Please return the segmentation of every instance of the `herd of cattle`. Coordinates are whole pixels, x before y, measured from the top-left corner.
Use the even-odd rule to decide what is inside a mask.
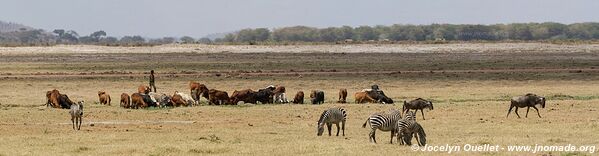
[[[134,109],[152,107],[169,107],[192,106],[199,105],[202,97],[208,100],[208,105],[235,105],[240,102],[257,104],[258,103],[266,104],[271,103],[289,103],[286,97],[284,86],[275,86],[271,85],[265,88],[255,91],[251,89],[236,90],[229,96],[227,92],[214,89],[208,89],[206,85],[195,82],[189,82],[190,95],[176,91],[172,96],[165,94],[152,92],[149,86],[142,85],[138,87],[138,91],[130,96],[126,93],[121,94],[120,106],[126,108]],[[387,131],[391,131],[391,143],[394,136],[397,136],[397,140],[403,144],[411,145],[411,140],[412,136],[417,139],[419,145],[426,145],[426,135],[422,126],[416,122],[416,112],[420,109],[422,117],[425,121],[423,109],[427,108],[433,111],[433,102],[420,98],[409,101],[404,101],[402,111],[392,109],[386,112],[379,112],[371,114],[367,120],[362,126],[370,125],[371,129],[369,135],[371,142],[376,143],[375,134],[376,130]],[[71,119],[73,123],[73,129],[80,129],[83,112],[83,100],[75,103],[69,99],[68,95],[62,94],[55,89],[47,92],[47,106],[49,107],[70,109]],[[337,128],[337,135],[339,135],[339,124],[341,123],[344,136],[345,124],[347,115],[345,109],[341,108],[333,108],[325,110],[318,121],[318,136],[322,135],[326,124],[330,136],[332,124],[336,124]],[[514,107],[519,119],[518,108],[527,108],[526,118],[531,107],[537,111],[539,117],[542,117],[535,105],[540,105],[544,109],[546,98],[528,92],[526,95],[512,98],[508,112],[507,118]],[[394,103],[392,99],[386,96],[383,91],[376,85],[372,85],[370,89],[364,89],[354,94],[355,103],[375,103],[390,104]],[[309,98],[311,104],[320,104],[324,103],[324,91],[318,90],[313,90],[310,94]],[[98,96],[100,104],[111,105],[111,98],[109,94],[103,91],[99,91]],[[298,91],[293,99],[291,103],[300,104],[304,104],[304,91]],[[340,89],[338,103],[347,103],[347,89]],[[402,119],[402,113],[406,114]]]
[[[298,91],[292,101],[288,101],[286,95],[286,90],[284,86],[275,86],[271,85],[265,88],[259,89],[255,91],[251,89],[236,90],[230,95],[225,91],[213,89],[209,89],[203,84],[191,81],[189,84],[190,94],[188,94],[176,91],[172,96],[162,93],[151,92],[150,86],[142,85],[137,88],[137,92],[130,95],[126,93],[122,93],[120,97],[120,106],[124,108],[129,108],[134,109],[152,107],[169,107],[192,106],[199,105],[202,97],[208,100],[208,105],[235,105],[240,102],[256,104],[285,103],[304,104],[304,91]],[[393,100],[385,95],[383,91],[379,89],[377,85],[373,85],[370,89],[365,89],[354,94],[356,103],[375,103],[392,104]],[[47,101],[47,106],[51,107],[68,109],[73,103],[66,94],[62,94],[55,89],[46,93]],[[325,100],[325,93],[321,90],[313,90],[309,95],[309,102],[313,104],[323,104]],[[111,96],[105,91],[98,91],[99,103],[105,105],[111,105]],[[347,89],[340,89],[338,103],[347,103]]]

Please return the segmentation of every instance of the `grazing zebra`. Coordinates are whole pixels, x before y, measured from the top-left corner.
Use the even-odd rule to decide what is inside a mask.
[[[71,116],[71,119],[74,131],[75,130],[80,130],[81,125],[82,121],[83,111],[83,101],[80,101],[76,104],[74,104],[70,106],[70,110],[69,112]],[[76,127],[78,128],[75,128]]]
[[[411,145],[411,141],[412,137],[416,138],[417,141],[419,146],[423,146],[426,145],[426,135],[424,131],[424,130],[420,124],[416,122],[416,117],[415,112],[409,111],[406,115],[404,119],[400,119],[397,123],[397,139],[400,144],[406,143],[407,145]]]
[[[342,108],[332,108],[325,110],[321,115],[320,120],[319,118],[317,128],[318,129],[317,136],[321,136],[324,130],[324,126],[326,123],[329,134],[330,137],[331,135],[332,124],[336,124],[337,130],[337,136],[339,135],[339,131],[340,129],[339,124],[341,121],[341,130],[343,130],[343,134],[341,135],[345,136],[344,132],[346,119],[347,115],[345,110]]]
[[[370,115],[369,117],[366,121],[361,127],[365,128],[367,123],[370,125],[371,129],[369,136],[370,141],[376,143],[376,141],[375,134],[377,129],[378,129],[385,132],[387,131],[391,131],[391,138],[390,143],[392,143],[394,135],[396,134],[397,130],[397,121],[401,119],[401,111],[400,111],[396,109],[392,109],[387,112],[381,112]]]

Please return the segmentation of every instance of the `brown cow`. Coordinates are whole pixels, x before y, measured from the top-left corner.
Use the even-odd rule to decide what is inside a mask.
[[[130,108],[131,106],[131,101],[129,95],[126,93],[122,93],[121,95],[120,106],[126,108]]]
[[[339,98],[338,103],[347,103],[346,101],[347,93],[347,89],[340,89],[339,94]]]
[[[182,96],[176,93],[172,96],[171,101],[172,106],[177,107],[183,106],[187,106],[188,105],[185,101]]]
[[[190,94],[194,100],[194,101],[198,102],[199,100],[200,95],[199,90],[199,88],[201,84],[197,82],[193,81],[191,81],[189,82]]]
[[[130,108],[132,108],[133,110],[133,108],[137,109],[141,107],[141,108],[145,108],[149,105],[144,101],[142,94],[141,96],[141,93],[133,93],[131,96],[131,103]]]
[[[295,96],[293,102],[295,104],[304,104],[304,92],[302,91],[298,91]]]
[[[138,88],[138,93],[147,94],[151,91],[149,86],[144,85],[140,85]]]
[[[355,102],[358,103],[366,103],[364,102],[372,103],[376,103],[377,101],[371,97],[369,96],[367,92],[357,92],[354,94],[355,100]]]
[[[48,91],[46,95],[47,99],[47,106],[52,106],[54,108],[60,108],[59,100],[60,94],[61,93],[57,90],[55,89],[51,91]]]
[[[98,94],[100,104],[102,104],[106,105],[106,104],[110,106],[111,104],[111,98],[109,94],[108,94],[104,91],[99,91]]]
[[[230,98],[230,100],[232,104],[236,104],[240,101],[242,101],[245,103],[251,103],[255,104],[257,100],[256,99],[253,95],[257,93],[256,92],[250,89],[244,89],[246,90],[241,90],[239,91],[235,90],[232,94]]]
[[[227,92],[213,89],[210,89],[208,93],[209,95],[209,105],[213,104],[217,105],[224,104],[229,104],[230,102],[230,100]]]

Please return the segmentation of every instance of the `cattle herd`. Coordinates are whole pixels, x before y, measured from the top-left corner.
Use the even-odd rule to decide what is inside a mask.
[[[151,107],[186,107],[199,106],[202,97],[207,100],[208,105],[237,105],[239,102],[257,104],[289,103],[286,97],[286,90],[284,86],[277,86],[271,85],[256,91],[251,89],[236,90],[230,95],[225,91],[210,89],[205,85],[193,81],[189,83],[190,94],[175,91],[173,95],[151,92],[150,87],[142,85],[137,88],[137,92],[130,94],[122,93],[120,97],[120,107],[128,109],[135,109]],[[422,115],[422,119],[425,120],[423,109],[427,108],[433,111],[433,102],[420,98],[409,101],[404,101],[402,110],[393,109],[383,112],[376,112],[370,115],[362,127],[370,126],[371,130],[369,134],[370,141],[376,143],[375,130],[391,131],[391,144],[393,141],[393,137],[397,135],[397,141],[401,144],[411,145],[411,139],[416,138],[418,145],[422,146],[426,144],[426,135],[423,127],[416,120],[416,114],[419,109]],[[71,120],[73,124],[73,129],[79,130],[81,125],[83,113],[83,101],[72,102],[66,94],[61,94],[57,89],[46,92],[47,104],[48,107],[70,109]],[[317,135],[321,136],[326,125],[330,137],[332,125],[336,124],[338,137],[339,131],[343,131],[342,135],[345,135],[345,126],[347,115],[346,109],[337,107],[325,110],[321,115],[318,121],[317,128]],[[531,107],[537,111],[539,117],[541,117],[536,105],[540,105],[543,109],[545,106],[545,98],[531,93],[521,96],[512,98],[507,116],[507,118],[514,107],[516,115],[520,118],[517,109],[527,107],[527,111],[526,118]],[[394,102],[391,98],[387,97],[383,91],[377,85],[373,85],[370,89],[364,89],[358,92],[354,93],[355,103],[370,103],[393,104]],[[309,102],[312,104],[323,104],[325,100],[325,95],[323,90],[312,90],[309,95]],[[111,105],[111,97],[107,92],[103,91],[98,92],[99,103],[103,105]],[[304,91],[298,91],[291,102],[295,104],[304,104]],[[337,103],[347,103],[347,89],[340,89]]]

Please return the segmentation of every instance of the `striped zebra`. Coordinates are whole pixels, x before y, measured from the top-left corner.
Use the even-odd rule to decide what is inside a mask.
[[[416,117],[415,112],[410,111],[409,110],[404,119],[400,119],[397,123],[397,139],[400,144],[404,143],[408,145],[411,145],[411,141],[412,137],[416,138],[417,141],[419,146],[423,146],[426,145],[426,135],[424,131],[424,130],[420,124],[416,122]]]
[[[376,141],[375,134],[377,129],[378,129],[384,132],[389,131],[391,131],[391,138],[390,143],[392,143],[394,135],[396,134],[397,130],[397,121],[401,119],[401,111],[400,111],[396,109],[392,109],[387,112],[381,112],[370,115],[368,119],[366,121],[362,126],[364,128],[366,127],[366,123],[370,125],[371,129],[369,136],[370,141],[376,143]]]
[[[339,124],[341,121],[341,130],[343,130],[343,134],[341,135],[345,136],[344,132],[346,119],[347,115],[345,110],[342,108],[332,108],[325,110],[321,115],[318,121],[317,130],[318,130],[317,135],[317,136],[321,136],[324,131],[324,125],[326,124],[329,134],[330,137],[331,135],[332,124],[336,124],[337,130],[337,134],[335,135],[339,136],[339,131],[340,129]]]

